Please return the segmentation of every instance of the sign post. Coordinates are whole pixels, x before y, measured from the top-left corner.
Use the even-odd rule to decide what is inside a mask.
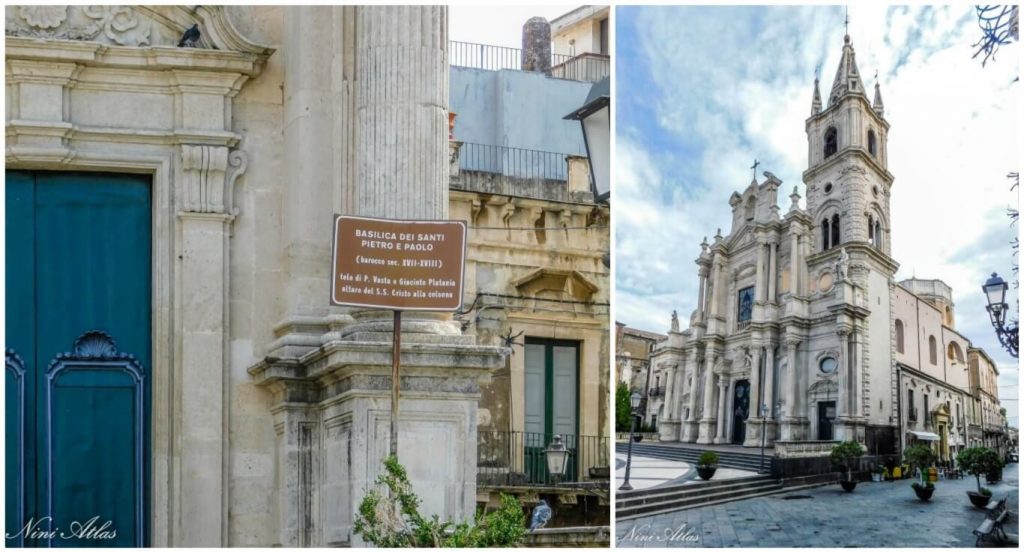
[[[457,311],[462,307],[467,226],[462,221],[410,221],[337,215],[334,222],[331,297],[331,305],[386,309],[393,311],[392,378],[390,455],[397,455],[398,441],[397,433],[400,381],[401,319],[402,311]]]

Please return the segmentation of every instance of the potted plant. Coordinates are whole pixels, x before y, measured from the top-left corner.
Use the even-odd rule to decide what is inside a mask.
[[[983,447],[977,446],[964,449],[957,455],[957,462],[960,468],[976,477],[977,492],[968,491],[967,494],[972,504],[977,507],[985,507],[991,497],[991,491],[981,486],[980,477],[983,474],[987,476],[1001,464],[996,451]]]
[[[719,455],[712,451],[703,451],[699,456],[696,468],[699,476],[702,480],[710,480],[716,472],[719,459]]]
[[[927,469],[935,461],[935,454],[929,447],[922,445],[916,445],[907,448],[904,452],[904,458],[911,467],[918,469],[921,476],[919,482],[914,482],[912,486],[918,498],[924,501],[928,501],[932,496],[934,492],[934,484],[927,479]]]
[[[857,482],[853,479],[852,472],[852,466],[853,460],[862,456],[865,452],[864,447],[856,441],[848,441],[837,444],[832,448],[830,457],[833,464],[840,466],[845,473],[846,479],[839,482],[845,491],[850,492],[855,488]]]
[[[871,477],[873,482],[881,482],[883,479],[883,474],[885,470],[883,466],[879,464],[875,464],[871,470]]]

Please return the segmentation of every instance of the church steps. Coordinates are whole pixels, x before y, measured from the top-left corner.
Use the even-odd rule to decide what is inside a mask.
[[[773,480],[776,485],[768,485],[751,488],[735,493],[722,493],[710,494],[702,497],[688,498],[680,500],[670,500],[647,504],[639,508],[616,508],[616,518],[617,522],[685,510],[699,508],[784,493],[788,494],[794,492],[817,487],[827,483],[821,482],[782,487],[782,482]]]
[[[626,508],[649,504],[682,497],[703,497],[738,490],[745,490],[768,486],[775,486],[779,484],[778,480],[765,476],[749,479],[740,479],[700,482],[693,482],[689,484],[650,488],[643,490],[636,490],[627,496],[622,491],[617,495],[616,501],[617,508]]]
[[[660,459],[675,460],[695,464],[701,452],[706,451],[698,446],[671,446],[651,444],[639,444],[633,443],[633,454]],[[719,457],[718,466],[728,468],[758,472],[761,466],[760,449],[752,448],[751,453],[728,451],[715,451]],[[770,470],[772,462],[771,452],[766,452],[764,463],[765,470]],[[617,453],[626,453],[626,444],[620,442],[617,446]]]

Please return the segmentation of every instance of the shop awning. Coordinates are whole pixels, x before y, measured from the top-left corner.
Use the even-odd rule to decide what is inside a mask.
[[[917,431],[909,431],[909,433],[917,439],[923,441],[937,441],[941,438],[937,434],[929,432]]]

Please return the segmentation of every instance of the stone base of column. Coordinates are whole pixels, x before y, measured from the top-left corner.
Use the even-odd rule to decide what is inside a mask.
[[[778,438],[780,430],[780,421],[772,419],[768,419],[765,423],[767,425],[765,434],[766,436],[766,443],[770,444],[774,442]]]
[[[702,445],[713,444],[714,436],[717,430],[717,424],[715,419],[702,419],[699,424],[699,432],[696,443]]]
[[[699,433],[699,427],[697,421],[686,421],[682,423],[682,434],[680,440],[681,442],[690,443],[694,443],[697,441]]]
[[[834,439],[841,441],[857,441],[863,444],[866,442],[866,421],[860,418],[845,416],[840,416],[834,424]]]
[[[746,422],[746,435],[742,445],[745,447],[761,447],[762,441],[762,429],[763,419],[750,417]],[[771,443],[766,440],[765,441],[766,444]]]
[[[659,441],[666,442],[675,442],[679,441],[679,433],[680,425],[679,421],[671,420],[658,421],[658,427]]]
[[[792,417],[786,417],[781,422],[779,426],[779,439],[783,441],[799,441],[806,440],[809,424],[806,418]]]
[[[267,358],[248,369],[257,384],[272,392],[277,435],[276,472],[281,475],[278,492],[279,533],[281,546],[367,545],[352,533],[353,519],[368,487],[382,470],[382,462],[389,452],[391,393],[391,345],[389,332],[386,340],[367,342],[330,340],[312,354],[299,359]],[[489,380],[492,371],[504,366],[505,349],[465,344],[463,335],[407,345],[403,332],[398,448],[399,460],[405,467],[416,492],[423,500],[422,512],[460,521],[472,516],[476,508],[477,448],[477,413],[481,383]]]

